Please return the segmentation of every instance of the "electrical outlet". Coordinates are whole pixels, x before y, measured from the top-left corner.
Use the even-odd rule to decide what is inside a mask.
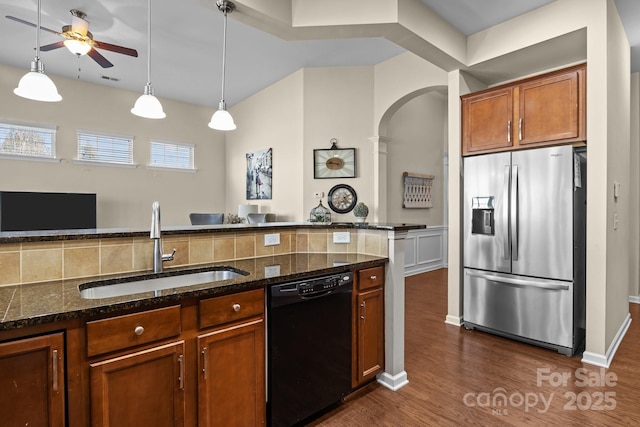
[[[324,197],[324,192],[315,192],[314,195],[315,198],[320,198]]]
[[[279,233],[275,233],[273,234],[265,234],[264,239],[264,246],[268,246],[279,245],[280,243],[280,235]]]
[[[333,232],[333,243],[340,244],[346,244],[350,243],[350,233],[348,232]]]
[[[280,265],[272,265],[268,266],[264,266],[264,274],[265,278],[277,277],[280,276]]]

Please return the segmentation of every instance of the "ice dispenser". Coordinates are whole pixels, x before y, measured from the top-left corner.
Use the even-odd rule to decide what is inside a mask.
[[[494,235],[494,196],[489,197],[472,197],[472,234],[489,235]]]

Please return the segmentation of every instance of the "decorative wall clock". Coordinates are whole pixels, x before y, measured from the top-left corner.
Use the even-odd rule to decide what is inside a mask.
[[[339,178],[354,178],[356,165],[355,156],[355,148],[349,148],[341,149],[337,147],[337,139],[333,138],[329,141],[333,144],[330,149],[314,149],[314,179]]]
[[[355,206],[357,202],[357,195],[355,191],[351,186],[344,184],[338,184],[331,188],[328,194],[328,203],[330,208],[335,212],[343,214],[350,212]]]

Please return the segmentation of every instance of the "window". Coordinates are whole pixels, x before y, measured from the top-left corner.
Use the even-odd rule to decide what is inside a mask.
[[[95,162],[124,165],[133,165],[133,137],[111,134],[91,132],[78,130],[77,134],[78,144],[77,160],[82,161]]]
[[[150,162],[149,166],[154,167],[173,168],[177,169],[194,170],[194,146],[189,144],[182,144],[170,142],[156,141],[150,141]]]
[[[5,155],[35,158],[55,159],[55,145],[56,127],[39,127],[7,123],[0,123],[0,155]]]

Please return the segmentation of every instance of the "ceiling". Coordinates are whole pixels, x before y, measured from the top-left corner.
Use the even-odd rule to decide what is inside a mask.
[[[156,1],[152,3],[151,32],[151,79],[157,96],[216,108],[220,98],[223,16],[217,9],[214,0],[183,0],[178,1]],[[370,38],[300,41],[285,41],[235,20],[232,12],[228,20],[225,98],[229,107],[303,67],[373,65],[402,53],[404,49],[383,38]],[[86,13],[94,39],[136,49],[140,57],[135,58],[106,51],[100,51],[115,67],[104,69],[87,56],[76,57],[65,48],[40,53],[48,75],[65,77],[130,90],[141,93],[147,80],[147,1],[140,0],[42,0],[42,26],[57,31],[71,23],[70,9],[77,9]],[[420,0],[464,34],[469,35],[548,3],[554,0]],[[0,63],[27,70],[34,56],[36,34],[34,28],[3,18],[8,15],[35,23],[37,19],[37,0],[2,0],[0,4]],[[615,0],[632,46],[632,71],[640,71],[640,0]],[[62,40],[59,36],[43,31],[39,41],[44,45]]]

